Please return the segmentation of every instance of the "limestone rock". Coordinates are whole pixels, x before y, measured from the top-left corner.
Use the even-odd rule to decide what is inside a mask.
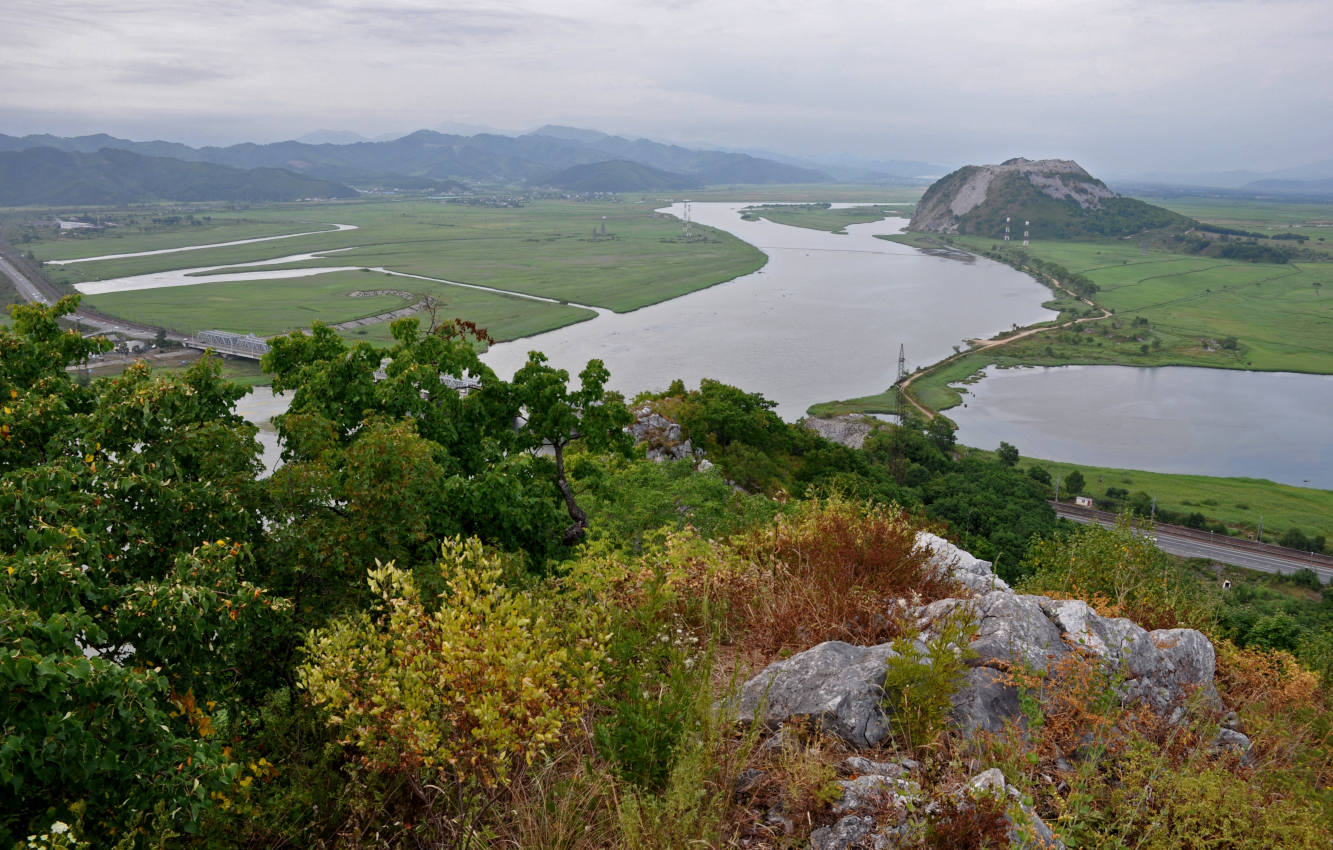
[[[879,421],[869,417],[856,415],[858,416],[808,417],[802,420],[801,424],[806,428],[833,442],[856,449],[862,448],[868,435],[881,425]]]
[[[974,776],[965,787],[972,793],[986,793],[1004,797],[1009,800],[1007,818],[1010,824],[1009,837],[1014,846],[1042,848],[1052,850],[1064,850],[1065,846],[1032,808],[1024,802],[1020,791],[1007,783],[999,768],[991,768]]]
[[[690,457],[692,453],[691,441],[684,438],[681,426],[654,411],[649,405],[641,405],[633,410],[634,420],[627,429],[633,438],[636,445],[644,443],[647,459],[657,461],[678,460]]]
[[[838,814],[885,811],[919,799],[921,790],[916,783],[887,775],[869,774],[846,780],[838,780],[843,794],[833,806],[833,813]]]
[[[765,713],[756,719],[774,729],[789,718],[814,717],[824,730],[858,747],[874,746],[888,737],[889,725],[881,706],[887,660],[897,656],[888,644],[871,647],[860,647],[837,641],[829,641],[769,666],[744,684],[735,712],[742,722],[755,718],[762,704]]]
[[[946,571],[973,593],[981,594],[996,590],[1010,590],[1009,585],[994,573],[990,562],[978,559],[943,538],[931,533],[922,531],[916,534],[916,548],[928,550],[931,554],[930,561],[936,570]]]

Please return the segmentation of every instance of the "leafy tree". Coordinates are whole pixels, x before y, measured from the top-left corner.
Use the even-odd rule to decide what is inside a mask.
[[[528,362],[515,374],[513,381],[517,397],[522,402],[527,418],[524,430],[533,447],[544,445],[550,447],[554,456],[556,485],[564,500],[571,522],[562,535],[562,542],[570,546],[583,538],[588,526],[587,514],[577,503],[565,469],[565,450],[573,441],[582,440],[588,449],[595,451],[615,450],[627,455],[633,440],[624,429],[633,420],[621,396],[604,390],[609,373],[600,360],[591,360],[580,374],[580,389],[571,393],[568,388],[568,372],[547,366],[545,355],[531,351]]]
[[[215,705],[235,704],[272,674],[268,638],[282,627],[284,604],[255,581],[259,572],[247,556],[246,542],[260,533],[254,431],[231,408],[243,390],[221,380],[218,362],[206,356],[181,376],[157,377],[140,364],[119,377],[78,385],[64,368],[107,345],[61,329],[56,321],[76,308],[76,299],[64,299],[51,309],[35,304],[16,309],[13,329],[0,329],[0,547],[0,710],[3,831],[13,838],[43,831],[55,817],[77,825],[78,835],[97,844],[194,829],[234,772],[219,746],[207,739]]]
[[[956,425],[943,416],[937,415],[930,420],[926,427],[927,435],[940,451],[946,454],[953,450],[956,443]]]
[[[1084,477],[1081,472],[1077,470],[1073,470],[1064,478],[1064,489],[1070,495],[1076,495],[1082,493],[1085,486],[1085,482]]]
[[[1019,452],[1016,447],[1006,442],[1002,441],[997,450],[997,458],[1004,466],[1013,467],[1018,463],[1020,457]]]

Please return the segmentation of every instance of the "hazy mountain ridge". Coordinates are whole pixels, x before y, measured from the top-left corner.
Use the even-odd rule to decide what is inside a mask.
[[[1021,238],[1025,221],[1032,221],[1031,231],[1038,238],[1064,238],[1126,235],[1148,229],[1188,223],[1186,218],[1144,202],[1118,195],[1072,160],[1031,160],[1015,158],[998,165],[967,165],[931,184],[918,204],[908,229],[931,232],[1001,236],[1008,218],[1013,238]]]
[[[624,160],[613,160],[605,162],[578,165],[532,180],[533,185],[546,186],[576,192],[620,192],[677,190],[699,187],[700,181],[685,175],[654,168],[635,162]]]
[[[168,156],[187,161],[204,161],[241,168],[277,167],[324,179],[356,183],[384,183],[387,175],[399,175],[437,180],[467,180],[477,182],[524,182],[567,168],[618,159],[688,176],[702,183],[760,183],[827,182],[831,178],[824,172],[737,153],[693,150],[643,139],[633,140],[573,128],[548,127],[520,137],[489,134],[455,136],[424,129],[390,141],[364,141],[342,144],[289,141],[265,144],[245,143],[223,147],[194,148],[172,142],[138,142],[100,135],[64,139],[52,136],[0,137],[0,150],[21,150],[37,146],[88,153],[111,147],[149,156]]]
[[[355,198],[356,191],[342,184],[301,175],[277,168],[239,169],[208,162],[188,162],[175,158],[147,156],[108,147],[93,153],[63,151],[45,146],[21,151],[0,151],[0,205],[15,206],[48,204],[69,205],[115,205],[151,201],[283,201],[307,198]]]

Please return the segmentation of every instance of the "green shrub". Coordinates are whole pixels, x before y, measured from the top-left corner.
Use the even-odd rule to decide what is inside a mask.
[[[923,645],[915,636],[902,636],[891,643],[896,656],[889,659],[884,682],[884,704],[891,717],[891,735],[897,745],[909,751],[919,751],[932,745],[944,730],[954,694],[961,685],[968,659],[976,655],[969,644],[975,623],[969,611],[961,606],[936,623],[938,634]]]

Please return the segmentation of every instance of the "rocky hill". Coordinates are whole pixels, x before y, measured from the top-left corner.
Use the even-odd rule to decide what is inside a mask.
[[[965,166],[938,180],[925,192],[907,229],[917,231],[1002,237],[1007,216],[1015,239],[1021,239],[1025,221],[1030,221],[1033,238],[1078,238],[1128,235],[1146,230],[1189,223],[1187,218],[1138,200],[1119,196],[1072,160],[1030,160],[1016,157],[998,165]]]

